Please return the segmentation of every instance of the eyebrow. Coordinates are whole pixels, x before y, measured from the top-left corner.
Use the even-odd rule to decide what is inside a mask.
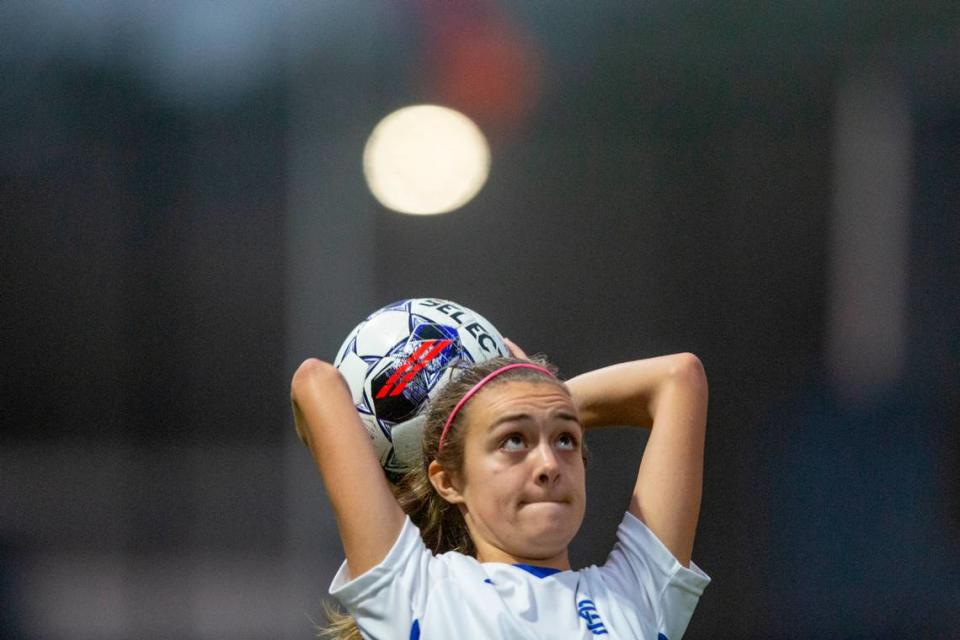
[[[527,421],[532,419],[531,415],[526,413],[511,413],[500,417],[491,424],[488,430],[491,432],[503,424],[511,422]]]
[[[533,420],[530,414],[522,412],[505,414],[494,421],[487,430],[491,433],[504,424],[512,422],[519,422]],[[550,417],[561,419],[567,421],[575,422],[582,427],[579,420],[575,414],[566,410],[561,410]]]

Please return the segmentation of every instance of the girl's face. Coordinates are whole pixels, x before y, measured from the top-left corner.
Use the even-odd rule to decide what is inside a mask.
[[[490,562],[519,562],[568,569],[567,546],[581,526],[585,509],[585,473],[582,449],[582,430],[576,408],[565,387],[551,382],[518,381],[501,383],[480,391],[465,408],[464,467],[458,479],[459,504],[478,552],[478,560]]]

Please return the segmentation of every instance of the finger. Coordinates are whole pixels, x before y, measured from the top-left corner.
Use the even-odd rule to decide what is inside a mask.
[[[504,341],[511,355],[516,358],[521,359],[527,360],[530,358],[528,356],[521,348],[508,338],[504,338]]]

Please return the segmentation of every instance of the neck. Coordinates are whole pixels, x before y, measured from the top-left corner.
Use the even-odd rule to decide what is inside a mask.
[[[552,556],[546,556],[526,557],[512,554],[485,541],[475,541],[477,550],[476,557],[480,563],[493,562],[512,564],[524,564],[557,569],[563,571],[570,570],[568,551],[565,547],[559,554]]]

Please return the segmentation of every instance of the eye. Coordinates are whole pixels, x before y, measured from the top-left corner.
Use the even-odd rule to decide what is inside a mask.
[[[500,447],[507,451],[518,451],[525,448],[525,442],[523,438],[520,434],[515,433],[509,435],[502,440]]]
[[[572,433],[562,433],[557,439],[557,446],[562,449],[569,450],[576,450],[578,446],[578,440]]]

